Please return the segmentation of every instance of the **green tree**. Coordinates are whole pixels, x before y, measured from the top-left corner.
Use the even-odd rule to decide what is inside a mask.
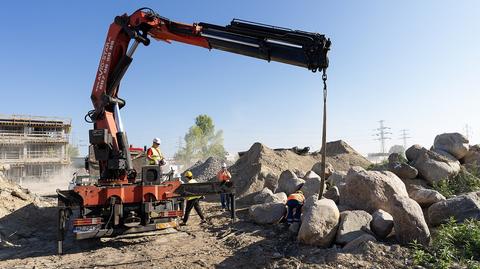
[[[179,149],[179,151],[175,154],[175,158],[187,166],[189,166],[196,161],[205,159],[212,156],[214,157],[225,158],[226,152],[223,145],[223,130],[215,131],[215,126],[212,118],[207,115],[200,115],[195,118],[195,124],[191,127],[189,129],[184,138],[185,146]]]

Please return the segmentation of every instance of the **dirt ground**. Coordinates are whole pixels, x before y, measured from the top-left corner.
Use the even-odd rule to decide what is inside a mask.
[[[283,224],[264,226],[253,224],[247,220],[246,209],[239,209],[237,222],[232,223],[227,212],[221,212],[218,203],[202,203],[208,222],[200,225],[198,216],[193,213],[188,226],[181,227],[178,231],[173,229],[150,233],[86,241],[66,240],[65,245],[65,255],[60,256],[56,255],[56,212],[53,198],[45,202],[52,207],[40,208],[37,216],[31,216],[32,209],[26,216],[21,214],[22,209],[16,211],[17,215],[9,218],[22,218],[33,217],[30,230],[11,245],[0,247],[0,268],[169,268],[407,268],[411,267],[407,254],[407,250],[399,246],[370,242],[348,253],[336,248],[324,249],[297,244],[294,237]]]

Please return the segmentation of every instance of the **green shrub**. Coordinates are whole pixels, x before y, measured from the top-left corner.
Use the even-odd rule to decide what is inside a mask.
[[[469,169],[470,172],[466,169],[462,167],[459,173],[454,178],[450,179],[443,179],[434,184],[433,188],[438,191],[443,195],[448,198],[459,194],[476,191],[480,190],[480,180],[478,176],[479,174],[477,168],[473,169]]]
[[[421,265],[430,268],[449,268],[454,264],[473,269],[480,269],[480,220],[467,220],[463,223],[459,224],[452,218],[449,222],[440,226],[432,240],[431,246],[427,248],[415,242],[411,244],[413,260],[416,265]]]

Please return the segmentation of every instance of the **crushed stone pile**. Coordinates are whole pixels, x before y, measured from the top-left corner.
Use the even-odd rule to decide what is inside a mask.
[[[214,181],[218,172],[221,168],[222,164],[224,161],[223,159],[215,157],[209,157],[205,162],[199,161],[196,162],[193,166],[186,170],[184,171],[191,171],[193,174],[195,179],[199,182],[205,182]]]
[[[232,174],[232,180],[235,184],[237,198],[244,198],[245,203],[251,200],[256,192],[260,191],[265,187],[270,187],[277,184],[280,174],[284,171],[289,169],[300,175],[310,171],[314,165],[322,160],[320,152],[300,155],[288,149],[282,150],[273,150],[260,143],[254,143],[251,148],[240,157],[235,164],[231,166],[229,170]],[[336,171],[346,171],[353,166],[360,166],[366,168],[372,164],[369,161],[349,146],[346,142],[340,140],[327,143],[327,162],[331,164]]]

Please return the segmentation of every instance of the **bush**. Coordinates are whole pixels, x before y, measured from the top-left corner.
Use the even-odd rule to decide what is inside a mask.
[[[434,184],[433,188],[439,192],[447,198],[460,194],[470,192],[476,191],[480,190],[480,179],[478,178],[479,172],[478,174],[478,169],[470,169],[470,172],[463,168],[462,168],[457,176],[451,179],[443,179]]]
[[[434,236],[430,247],[426,248],[415,242],[411,245],[414,263],[429,268],[450,268],[455,264],[464,267],[474,269],[480,269],[480,221],[476,220],[467,220],[463,223],[459,224],[453,218],[447,223],[441,225]]]

